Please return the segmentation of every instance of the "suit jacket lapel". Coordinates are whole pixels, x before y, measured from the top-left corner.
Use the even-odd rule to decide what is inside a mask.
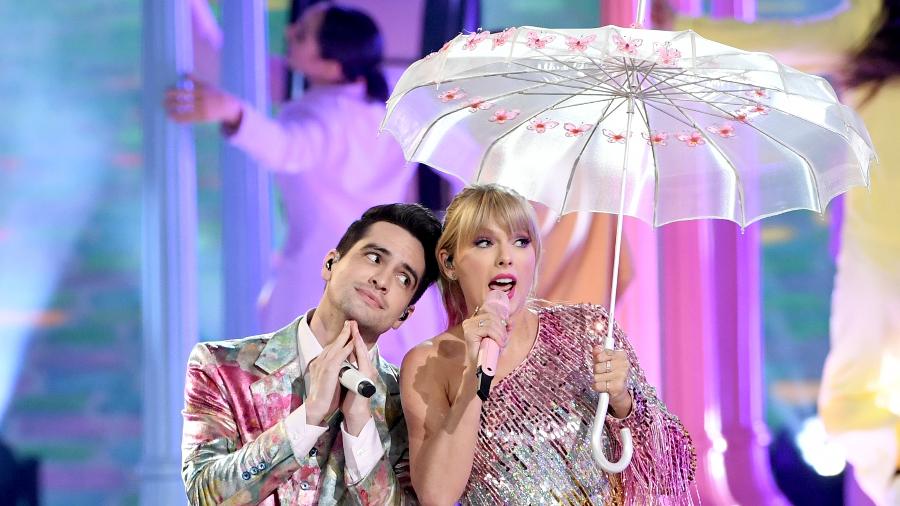
[[[302,404],[304,389],[301,370],[296,360],[297,354],[297,320],[273,334],[254,364],[267,374],[250,386],[256,412],[263,430],[270,428],[285,417],[294,409]]]

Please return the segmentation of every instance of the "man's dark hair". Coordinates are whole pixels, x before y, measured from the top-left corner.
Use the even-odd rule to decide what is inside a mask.
[[[442,228],[440,222],[430,210],[418,204],[409,204],[398,203],[374,206],[364,212],[361,218],[352,223],[341,238],[336,247],[337,251],[342,257],[365,235],[373,223],[384,222],[392,224],[404,229],[419,241],[423,247],[425,259],[425,269],[410,303],[416,303],[428,287],[437,279],[439,272],[435,250]]]

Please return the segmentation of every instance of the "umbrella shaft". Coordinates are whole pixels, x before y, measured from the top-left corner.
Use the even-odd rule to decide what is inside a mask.
[[[645,17],[646,7],[646,0],[639,0],[638,5],[634,26],[639,27],[643,26],[644,21]]]
[[[609,319],[606,337],[604,343],[605,349],[614,349],[613,329],[614,324],[621,246],[626,190],[626,176],[628,168],[629,156],[629,145],[632,123],[634,112],[634,97],[629,97],[627,122],[626,124],[624,154],[620,186],[620,198],[619,211],[617,217],[616,235],[614,247],[614,257],[611,287]]]

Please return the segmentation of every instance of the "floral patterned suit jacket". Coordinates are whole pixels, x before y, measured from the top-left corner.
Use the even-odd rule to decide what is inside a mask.
[[[374,365],[380,376],[375,381],[378,390],[371,400],[373,417],[384,448],[384,457],[369,474],[358,483],[349,483],[345,477],[343,445],[340,430],[341,415],[338,411],[328,419],[329,430],[320,437],[307,455],[294,456],[282,419],[303,402],[305,388],[300,367],[296,361],[298,320],[277,332],[235,340],[199,343],[192,349],[187,368],[182,446],[182,474],[190,504],[254,505],[415,504],[415,497],[409,481],[407,432],[400,401],[398,368],[378,356]]]

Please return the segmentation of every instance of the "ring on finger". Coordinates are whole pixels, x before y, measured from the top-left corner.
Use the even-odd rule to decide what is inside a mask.
[[[478,323],[478,327],[484,327],[486,324],[486,320],[480,320]]]
[[[605,392],[609,393],[610,391],[609,384],[609,380],[606,380],[605,385]]]
[[[504,327],[508,326],[508,321],[504,319],[503,320],[502,318],[501,323]]]
[[[612,367],[611,366],[611,360],[607,360],[606,363],[606,372],[610,372]]]

